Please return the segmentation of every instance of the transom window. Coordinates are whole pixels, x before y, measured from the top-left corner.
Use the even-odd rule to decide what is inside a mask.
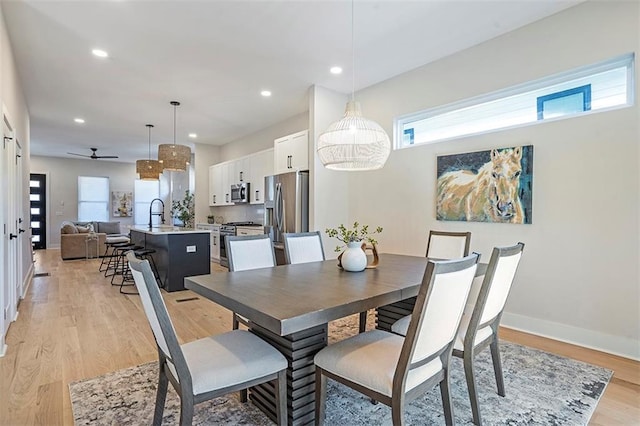
[[[633,73],[634,54],[628,54],[607,61],[527,83],[481,96],[399,117],[394,120],[395,148],[403,148],[419,144],[429,144],[454,138],[525,125],[547,120],[568,118],[580,114],[603,111],[633,105]]]

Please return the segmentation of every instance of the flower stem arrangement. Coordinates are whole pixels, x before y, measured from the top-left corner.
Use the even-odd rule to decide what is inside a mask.
[[[370,232],[368,224],[360,226],[359,222],[354,222],[352,229],[348,229],[342,224],[337,228],[327,228],[325,231],[329,237],[335,238],[347,245],[346,249],[342,246],[336,246],[335,252],[342,252],[338,258],[338,266],[347,271],[354,272],[358,272],[368,268],[375,268],[378,264],[378,256],[376,248],[377,240],[371,236],[382,232],[383,228],[379,227]],[[373,262],[367,265],[367,258],[365,252],[367,249],[371,250],[373,255]],[[371,244],[371,247],[367,247],[367,242]]]
[[[193,222],[195,214],[194,195],[190,193],[190,191],[186,189],[184,198],[181,200],[176,200],[172,201],[172,205],[171,212],[172,217],[179,219],[183,223],[184,227],[189,228],[193,228],[194,225]]]

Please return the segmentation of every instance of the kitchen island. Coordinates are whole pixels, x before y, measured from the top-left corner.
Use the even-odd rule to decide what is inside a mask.
[[[142,247],[155,250],[151,255],[156,264],[161,281],[165,290],[170,292],[184,290],[184,278],[188,276],[210,274],[210,231],[206,230],[168,226],[149,227],[135,227],[130,230],[131,242]]]

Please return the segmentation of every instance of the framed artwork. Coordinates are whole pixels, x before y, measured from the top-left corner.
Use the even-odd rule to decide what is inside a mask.
[[[437,157],[437,191],[436,214],[438,220],[451,221],[469,221],[503,223],[532,224],[533,145],[527,145]]]
[[[112,213],[113,217],[131,217],[133,214],[132,208],[133,204],[133,196],[131,191],[112,191],[112,198],[111,202],[112,208]]]

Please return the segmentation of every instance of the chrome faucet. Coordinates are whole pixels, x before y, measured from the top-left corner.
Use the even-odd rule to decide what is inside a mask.
[[[156,215],[161,217],[161,222],[164,226],[165,223],[164,212],[165,205],[164,207],[164,202],[159,198],[155,198],[151,201],[149,209],[149,223],[148,225],[151,230],[152,226],[152,216]],[[152,208],[155,201],[159,201],[161,203],[162,207],[162,208],[161,212],[153,213],[152,212]]]

